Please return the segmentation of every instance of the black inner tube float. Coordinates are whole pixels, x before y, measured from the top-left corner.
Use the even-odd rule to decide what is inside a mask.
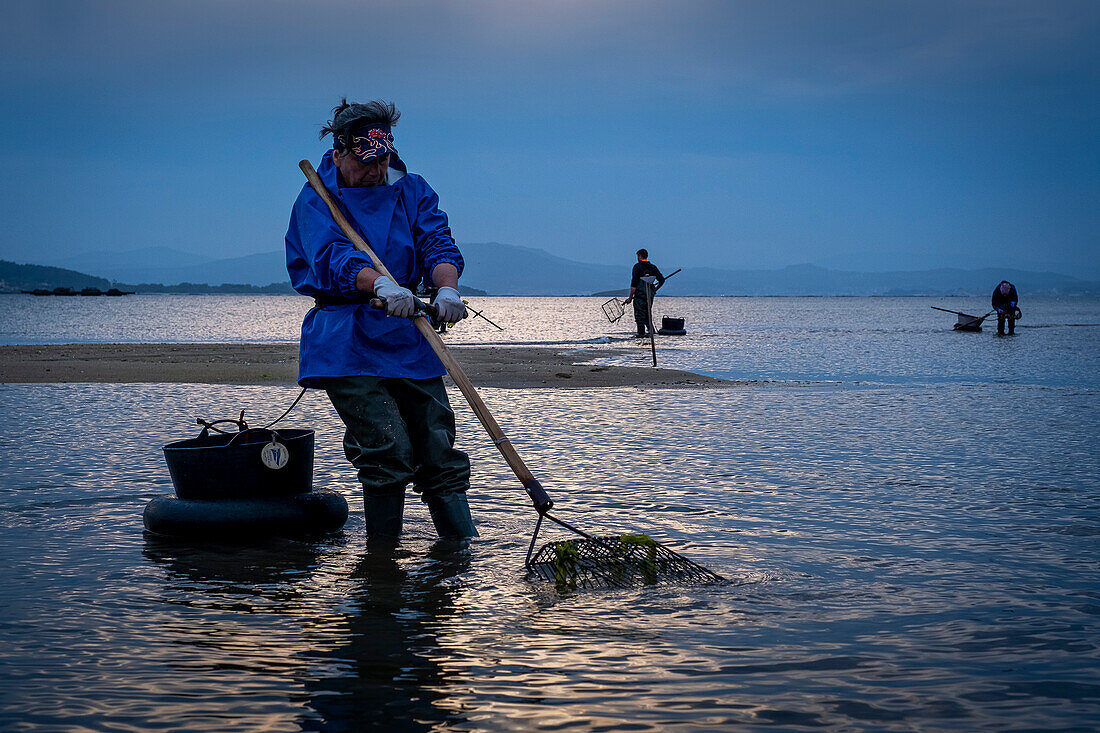
[[[163,449],[176,494],[156,497],[146,505],[143,516],[145,529],[156,534],[197,538],[223,539],[245,536],[275,536],[292,537],[322,535],[341,530],[348,516],[348,503],[338,491],[312,489],[315,431],[306,429],[250,429],[240,420],[199,421],[204,427],[198,437],[168,444]],[[239,430],[234,433],[225,432],[213,426],[223,422],[237,423]]]

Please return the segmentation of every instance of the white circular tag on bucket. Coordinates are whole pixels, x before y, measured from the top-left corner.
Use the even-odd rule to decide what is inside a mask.
[[[277,470],[286,466],[289,460],[289,452],[284,444],[273,441],[264,446],[261,452],[261,460],[266,467]]]

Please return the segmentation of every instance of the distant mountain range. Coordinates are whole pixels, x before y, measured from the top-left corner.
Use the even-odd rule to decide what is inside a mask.
[[[1054,273],[1042,273],[987,268],[972,270],[950,268],[922,271],[890,272],[849,272],[805,264],[770,270],[732,270],[715,268],[687,267],[670,279],[662,289],[663,295],[745,295],[749,296],[888,295],[988,295],[1002,278],[1011,280],[1021,293],[1052,295],[1100,295],[1100,283],[1081,280]],[[628,288],[633,261],[615,266],[582,263],[561,258],[541,250],[497,243],[461,244],[466,264],[462,282],[496,295],[582,295],[623,292]],[[674,263],[657,263],[667,273],[675,269]]]
[[[98,288],[105,291],[110,288],[110,283],[107,279],[88,275],[72,270],[48,266],[16,264],[8,261],[0,260],[0,293],[11,292],[32,291],[36,289],[52,290],[59,287],[70,288],[78,291],[85,288]]]
[[[1100,283],[1054,273],[988,268],[969,270],[956,268],[887,272],[855,272],[805,264],[770,270],[732,270],[698,267],[683,268],[661,291],[666,295],[826,296],[987,295],[1002,278],[1014,282],[1022,295],[1100,295]],[[46,281],[40,269],[33,272],[39,287],[102,287],[105,278],[115,285],[149,291],[140,284],[154,283],[172,287],[181,283],[202,283],[215,286],[227,283],[273,287],[288,283],[283,250],[223,259],[211,259],[173,249],[156,247],[126,252],[90,252],[65,262],[65,271],[96,281]],[[626,291],[633,261],[614,266],[576,262],[533,248],[491,242],[460,244],[466,263],[462,285],[494,295],[586,295]],[[7,270],[0,271],[0,286],[10,292],[14,281]],[[675,268],[675,262],[659,262],[667,273]],[[13,290],[31,289],[23,284]]]
[[[183,283],[204,283],[214,285],[226,283],[235,283],[261,286],[288,281],[284,252],[278,251],[221,259],[209,258],[166,247],[151,247],[125,252],[85,252],[64,262],[51,260],[48,264],[97,274],[114,282],[130,284],[153,283],[172,285]]]

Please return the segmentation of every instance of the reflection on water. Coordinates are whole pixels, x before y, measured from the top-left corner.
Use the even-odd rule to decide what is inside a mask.
[[[443,689],[448,679],[440,637],[457,608],[455,601],[462,587],[454,580],[470,569],[471,552],[466,545],[439,541],[419,553],[403,548],[360,548],[355,557],[334,551],[339,541],[305,542],[274,540],[243,546],[228,545],[200,547],[146,534],[143,555],[167,570],[163,594],[168,603],[203,610],[201,616],[163,626],[163,630],[198,653],[189,658],[185,651],[172,667],[203,678],[203,686],[214,685],[212,678],[225,677],[219,683],[240,686],[239,671],[273,667],[282,671],[275,685],[304,706],[299,718],[306,729],[361,731],[373,727],[429,730],[441,723],[463,721],[462,712],[449,709]],[[258,615],[300,626],[286,643],[295,645],[288,658],[264,659],[263,649],[272,649],[272,631],[264,621],[251,621]],[[230,632],[222,614],[244,615],[249,620]],[[321,561],[340,566],[336,574],[320,568]],[[172,714],[192,718],[193,712],[178,706]]]
[[[987,311],[987,298],[843,298],[660,297],[655,303],[655,317],[670,316],[686,319],[687,335],[658,338],[658,363],[662,366],[738,380],[849,382],[881,384],[948,383],[984,383],[1100,387],[1095,355],[1100,349],[1100,298],[1030,298],[1016,337],[997,339],[994,328],[981,333],[953,332],[951,315],[929,309],[930,304],[979,314]],[[21,296],[0,297],[0,344],[112,342],[298,342],[302,320],[313,300],[299,296],[194,296],[148,295],[119,298],[64,298]],[[480,297],[471,303],[506,330],[500,331],[478,318],[467,320],[447,332],[444,339],[453,346],[496,344],[560,346],[563,350],[581,350],[585,357],[602,364],[649,365],[649,342],[634,339],[630,315],[611,325],[599,306],[606,298]],[[626,348],[626,354],[613,355],[610,350]]]
[[[450,617],[458,612],[457,598],[462,588],[452,581],[470,568],[470,551],[454,543],[438,542],[421,559],[409,557],[410,553],[373,549],[364,553],[351,570],[341,625],[345,630],[343,645],[317,653],[317,658],[337,665],[331,674],[319,674],[302,681],[309,705],[325,722],[326,730],[359,730],[375,727],[392,729],[398,723],[407,730],[430,730],[442,723],[456,723],[466,720],[461,709],[448,711],[446,685],[452,681],[445,666],[447,659],[443,640]]]
[[[168,343],[273,342],[298,342],[303,316],[313,305],[312,299],[300,296],[183,295],[149,294],[118,298],[13,296],[0,299],[0,343],[12,344],[89,343]]]
[[[354,472],[342,459],[339,421],[322,395],[309,394],[288,422],[317,429],[316,484],[343,490],[353,510],[344,533],[327,539],[199,547],[143,535],[140,512],[151,497],[171,491],[160,446],[191,434],[194,416],[247,414],[272,420],[295,395],[295,388],[174,385],[28,385],[0,387],[0,412],[13,418],[0,436],[0,621],[0,728],[249,730],[517,730],[823,728],[827,730],[1092,729],[1100,724],[1100,545],[1097,390],[996,384],[931,386],[759,387],[714,391],[624,389],[559,391],[484,390],[485,400],[569,522],[598,533],[644,532],[736,581],[728,586],[654,587],[564,594],[523,576],[522,562],[535,518],[522,489],[464,406],[458,406],[460,444],[473,458],[472,508],[482,536],[463,548],[437,542],[425,506],[409,500],[406,535],[392,553],[367,550]]]

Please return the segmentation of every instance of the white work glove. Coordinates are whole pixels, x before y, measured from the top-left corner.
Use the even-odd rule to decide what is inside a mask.
[[[438,322],[445,323],[455,323],[467,317],[467,311],[458,291],[450,287],[444,286],[439,288],[433,303],[436,307],[436,317]]]
[[[415,300],[412,292],[407,288],[402,287],[393,282],[389,277],[381,276],[374,281],[373,289],[376,296],[385,300],[387,315],[403,318],[408,318],[414,315],[416,309]]]

